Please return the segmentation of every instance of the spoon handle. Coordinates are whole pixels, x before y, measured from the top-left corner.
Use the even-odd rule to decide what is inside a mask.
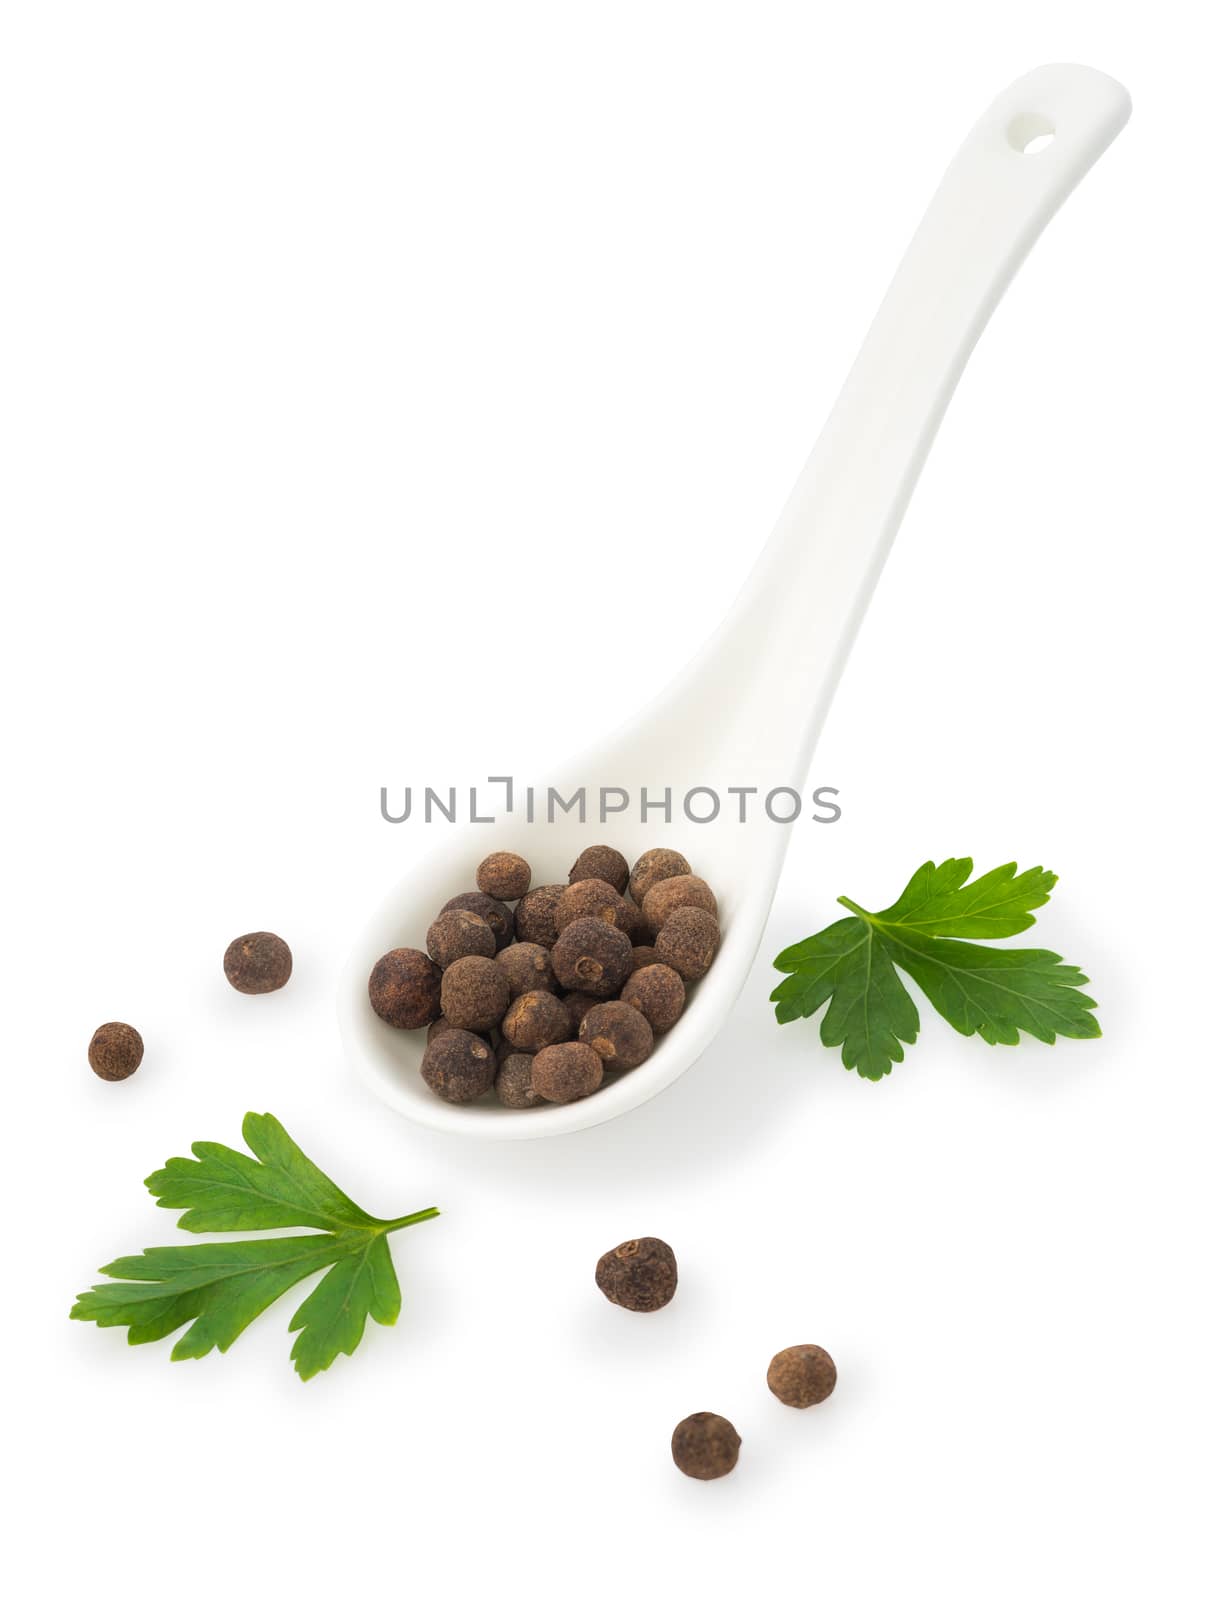
[[[786,784],[801,785],[833,691],[936,431],[966,362],[999,299],[1046,223],[1124,125],[1131,106],[1125,90],[1109,77],[1083,66],[1049,65],[1027,74],[999,95],[968,135],[947,171],[904,257],[829,420],[727,622],[671,695],[714,704],[717,724],[729,728],[729,764]]]

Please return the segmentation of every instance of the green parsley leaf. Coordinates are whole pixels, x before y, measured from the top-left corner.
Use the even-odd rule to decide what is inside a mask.
[[[172,1360],[201,1358],[214,1349],[225,1352],[250,1323],[288,1289],[323,1268],[328,1269],[291,1319],[290,1330],[299,1332],[290,1355],[304,1381],[330,1366],[339,1353],[352,1354],[361,1342],[368,1315],[382,1325],[394,1324],[402,1302],[387,1235],[439,1214],[434,1207],[392,1220],[377,1219],[358,1207],[309,1160],[273,1116],[248,1113],[241,1128],[253,1157],[219,1144],[200,1141],[192,1146],[194,1159],[172,1158],[145,1182],[160,1206],[185,1210],[177,1225],[191,1232],[221,1232],[304,1227],[322,1231],[293,1236],[150,1248],[135,1256],[121,1257],[98,1270],[119,1282],[99,1285],[79,1295],[70,1316],[106,1327],[127,1326],[129,1344],[153,1342],[191,1324],[172,1349]]]
[[[1047,902],[1057,876],[1038,867],[1019,873],[1012,862],[970,882],[972,859],[959,858],[921,865],[893,906],[874,915],[843,896],[839,902],[854,913],[782,952],[773,964],[788,976],[772,993],[778,1023],[811,1016],[829,1000],[819,1033],[824,1046],[841,1047],[844,1066],[873,1081],[886,1075],[919,1035],[919,1013],[897,970],[910,975],[943,1018],[966,1037],[976,1034],[991,1044],[1018,1044],[1022,1032],[1052,1045],[1057,1037],[1098,1038],[1101,1029],[1092,1014],[1097,1002],[1080,991],[1088,977],[1049,950],[993,947],[966,941],[1009,937],[1035,924],[1032,911]]]

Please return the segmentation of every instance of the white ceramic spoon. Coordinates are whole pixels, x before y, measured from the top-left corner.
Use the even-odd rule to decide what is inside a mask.
[[[1018,79],[995,100],[959,148],[907,252],[823,432],[731,614],[698,657],[651,708],[603,747],[552,781],[562,796],[584,785],[592,801],[601,785],[631,790],[629,813],[604,824],[563,814],[528,825],[522,818],[458,827],[395,888],[360,934],[343,979],[338,1008],[345,1050],[363,1077],[385,1102],[413,1120],[473,1138],[526,1139],[585,1128],[639,1105],[678,1078],[704,1051],[724,1022],[752,964],[765,925],[790,832],[751,801],[756,820],[695,825],[678,811],[682,792],[693,786],[799,789],[845,660],[945,408],[977,339],[1014,273],[1054,212],[1126,123],[1131,102],[1120,84],[1086,67],[1051,64]],[[426,927],[448,897],[474,886],[475,865],[489,850],[514,849],[532,861],[536,883],[561,881],[581,848],[597,841],[614,843],[630,860],[657,844],[679,848],[718,893],[723,935],[719,956],[677,1024],[643,1065],[578,1103],[519,1111],[505,1110],[490,1097],[473,1105],[451,1106],[429,1092],[418,1072],[426,1034],[394,1030],[374,1016],[367,997],[367,974],[382,952],[401,945],[423,948]],[[637,820],[641,786],[657,797],[669,785],[675,796],[674,821]]]

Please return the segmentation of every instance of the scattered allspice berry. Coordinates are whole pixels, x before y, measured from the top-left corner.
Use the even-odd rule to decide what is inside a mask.
[[[443,972],[441,982],[441,1007],[443,1015],[458,1029],[484,1032],[500,1023],[510,1003],[510,988],[506,973],[491,959],[481,956],[466,956],[458,959]]]
[[[630,1311],[651,1312],[666,1306],[674,1296],[678,1280],[676,1259],[670,1245],[653,1236],[626,1241],[602,1256],[596,1265],[595,1280],[597,1286],[609,1301]]]
[[[512,852],[501,851],[490,854],[477,867],[476,878],[478,890],[499,901],[516,901],[527,893],[531,880],[531,869],[529,863],[522,857]]]
[[[771,1359],[767,1373],[767,1384],[772,1393],[785,1404],[799,1408],[807,1408],[828,1398],[835,1388],[837,1375],[834,1361],[824,1349],[814,1344],[803,1344],[784,1349]]]
[[[719,925],[714,915],[695,906],[683,905],[672,911],[667,917],[655,943],[655,948],[662,962],[688,981],[699,979],[709,970],[718,951],[720,940]]]
[[[605,998],[619,991],[631,973],[632,947],[625,933],[596,917],[583,917],[569,924],[561,934],[552,950],[553,970],[559,983],[565,988],[580,991]]]
[[[480,1097],[493,1085],[497,1069],[496,1055],[490,1045],[475,1033],[457,1028],[452,1028],[433,1039],[427,1046],[423,1056],[421,1070],[423,1078],[432,1091],[448,1102],[465,1103]]]
[[[530,1109],[545,1102],[533,1087],[532,1078],[533,1055],[522,1052],[514,1052],[505,1056],[500,1065],[495,1082],[495,1088],[499,1102],[511,1109]]]
[[[444,912],[454,910],[469,910],[481,917],[493,931],[498,951],[510,943],[514,936],[514,916],[509,908],[498,900],[480,891],[471,891],[453,897],[440,909]]]
[[[409,948],[399,948],[385,954],[375,965],[370,976],[368,986],[371,1003],[378,1016],[395,1028],[413,1029],[427,1026],[440,1017],[442,971],[424,952]]]
[[[645,896],[642,907],[644,918],[650,934],[656,936],[674,911],[687,906],[695,907],[717,916],[717,903],[712,890],[704,880],[692,874],[662,879]]]
[[[675,970],[659,961],[636,970],[625,984],[620,997],[622,1002],[635,1008],[646,1020],[655,1034],[663,1033],[672,1028],[682,1014],[686,992],[683,980]]]
[[[570,870],[569,877],[570,884],[589,879],[598,879],[606,882],[622,896],[629,880],[629,868],[626,858],[617,850],[610,846],[596,845],[583,850]]]
[[[642,854],[634,865],[629,881],[629,888],[635,902],[641,906],[646,895],[655,884],[667,878],[692,874],[691,865],[679,851],[663,848],[656,848]]]
[[[597,879],[584,879],[567,886],[556,909],[555,924],[559,935],[574,921],[586,917],[597,917],[613,926],[619,925],[625,915],[623,898],[608,883]]]
[[[519,1050],[534,1052],[547,1046],[561,1043],[573,1038],[574,1026],[567,1007],[553,993],[543,990],[531,990],[513,1001],[502,1020],[502,1033],[509,1044]]]
[[[532,1083],[536,1092],[546,1101],[563,1104],[583,1098],[598,1089],[602,1081],[603,1068],[601,1058],[586,1045],[579,1042],[553,1044],[540,1050],[532,1059]]]
[[[519,941],[537,943],[549,949],[555,944],[558,936],[556,924],[556,909],[567,886],[563,884],[549,884],[530,890],[520,901],[515,910],[515,929]]]
[[[484,919],[474,912],[463,909],[443,911],[431,925],[426,936],[427,950],[432,960],[444,969],[463,956],[474,955],[493,957],[497,950],[495,935]]]
[[[292,970],[292,956],[288,945],[274,933],[262,931],[244,935],[232,941],[225,952],[223,960],[224,973],[233,988],[244,994],[266,994],[282,988],[290,978]]]
[[[671,1443],[672,1455],[676,1466],[687,1476],[701,1480],[711,1480],[727,1475],[736,1465],[742,1441],[733,1425],[722,1416],[709,1412],[699,1412],[684,1418],[674,1430]]]
[[[638,1009],[621,1001],[606,1001],[595,1006],[586,1013],[579,1026],[578,1037],[600,1056],[606,1068],[632,1069],[642,1064],[653,1051],[653,1032],[648,1022]]]
[[[512,1000],[532,990],[541,989],[555,992],[556,981],[552,971],[550,951],[540,944],[523,942],[508,946],[496,955],[497,964],[507,974]]]
[[[96,1075],[106,1081],[121,1081],[131,1076],[140,1065],[144,1052],[143,1039],[135,1028],[123,1022],[110,1022],[100,1026],[95,1032],[88,1047],[89,1064]]]

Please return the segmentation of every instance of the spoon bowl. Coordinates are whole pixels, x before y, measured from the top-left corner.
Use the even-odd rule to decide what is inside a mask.
[[[808,773],[810,757],[851,646],[943,413],[985,323],[1046,223],[1124,125],[1131,107],[1125,89],[1105,75],[1081,66],[1041,66],[1003,91],[971,130],[945,174],[874,322],[834,409],[733,611],[692,664],[644,714],[580,763],[560,783],[534,785],[541,822],[510,816],[490,829],[465,823],[420,862],[363,926],[347,965],[338,1003],[345,1053],[380,1098],[415,1121],[473,1138],[530,1139],[596,1125],[644,1102],[679,1077],[708,1046],[727,1016],[755,958],[790,837],[788,821],[773,820],[764,802],[780,793],[773,817],[786,816]],[[573,1104],[510,1111],[487,1097],[481,1103],[451,1106],[430,1093],[419,1074],[425,1031],[399,1032],[372,1011],[367,978],[383,952],[403,945],[424,949],[426,930],[439,908],[455,894],[474,888],[476,865],[491,849],[518,851],[531,862],[536,883],[564,881],[575,856],[590,842],[614,844],[629,861],[657,845],[678,849],[712,886],[721,909],[722,947],[677,1024],[641,1066]],[[585,788],[589,814],[596,814],[600,791],[626,791],[633,803],[596,825],[557,807],[548,821],[545,797],[550,787],[566,798]],[[670,789],[670,821],[641,820],[640,791],[657,807]],[[747,795],[748,821],[739,819],[740,791]],[[705,822],[714,795],[721,813]]]
[[[642,1103],[674,1081],[706,1048],[723,1023],[750,968],[765,922],[779,867],[770,872],[770,886],[764,898],[747,879],[745,862],[750,853],[735,848],[745,830],[732,826],[592,827],[559,815],[555,823],[498,823],[491,831],[491,844],[459,827],[388,895],[360,932],[340,990],[340,1020],[346,1051],[368,1085],[396,1111],[429,1126],[492,1139],[529,1139],[591,1126]],[[589,843],[611,843],[631,861],[655,844],[681,850],[717,894],[722,930],[721,948],[708,974],[690,989],[684,1014],[670,1033],[658,1036],[653,1053],[641,1067],[618,1075],[587,1099],[520,1112],[502,1108],[491,1095],[469,1105],[449,1105],[430,1092],[419,1073],[427,1032],[390,1028],[370,1009],[366,980],[376,960],[387,950],[401,945],[424,949],[426,929],[447,898],[475,886],[475,867],[490,848],[516,851],[532,863],[537,882],[564,882],[570,865]]]

